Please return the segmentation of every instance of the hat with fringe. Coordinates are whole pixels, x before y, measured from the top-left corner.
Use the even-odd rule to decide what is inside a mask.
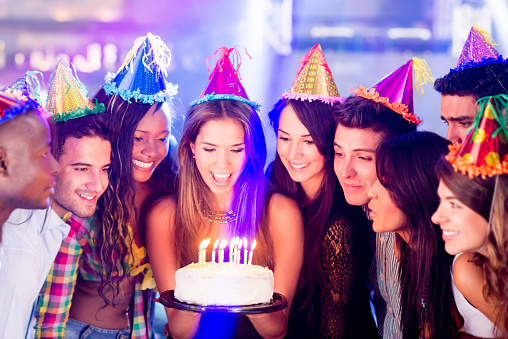
[[[508,95],[501,94],[495,96],[485,97],[478,100],[476,105],[480,107],[476,115],[472,126],[462,144],[455,143],[449,146],[450,152],[445,157],[452,165],[455,170],[468,175],[471,179],[474,176],[490,177],[495,175],[508,173],[508,138],[507,123]]]
[[[5,87],[0,90],[2,92],[15,94],[16,96],[26,100],[30,98],[37,101],[38,104],[42,106],[42,101],[40,96],[41,92],[41,84],[44,85],[44,81],[43,74],[38,71],[27,71],[25,74],[9,85]],[[38,80],[40,75],[41,81]]]
[[[508,59],[503,59],[502,55],[493,47],[497,45],[492,39],[487,31],[473,24],[460,56],[456,67],[450,70],[450,72],[458,72],[469,68],[478,67],[491,64],[508,64]]]
[[[88,98],[88,94],[84,85],[77,77],[70,67],[70,62],[63,58],[59,58],[50,79],[46,109],[51,115],[54,122],[59,122],[105,112],[105,105],[101,103],[99,104],[93,104]]]
[[[295,99],[311,101],[318,100],[329,104],[333,104],[337,102],[343,102],[345,98],[342,98],[339,93],[330,70],[323,53],[320,44],[316,44],[309,51],[300,61],[301,63],[294,82],[289,92],[283,93],[283,98],[288,99]]]
[[[240,79],[239,68],[241,64],[241,59],[239,51],[235,48],[231,48],[221,47],[215,51],[215,53],[206,59],[207,66],[209,70],[208,61],[209,59],[220,53],[219,58],[216,63],[215,67],[210,74],[208,84],[203,91],[198,99],[189,104],[193,106],[207,101],[214,100],[230,99],[246,103],[252,106],[256,111],[259,110],[259,105],[255,102],[249,99],[244,88],[241,83]],[[233,66],[236,61],[237,66],[235,70],[234,66]]]
[[[354,94],[380,103],[391,109],[397,113],[402,115],[405,120],[418,125],[422,122],[414,113],[413,100],[413,89],[419,93],[424,94],[423,85],[434,80],[429,67],[424,59],[414,57],[399,68],[385,77],[377,83],[368,89],[361,85],[353,89]],[[414,73],[414,81],[413,78],[413,71]]]
[[[0,95],[0,125],[12,119],[21,114],[26,114],[29,110],[33,110],[37,112],[42,115],[44,113],[39,104],[34,100],[30,98],[25,99],[14,94],[6,92],[2,92]]]
[[[133,98],[137,103],[148,104],[153,104],[159,102],[171,101],[173,97],[177,94],[178,86],[166,81],[167,72],[171,59],[171,53],[169,49],[159,37],[148,33],[147,36],[141,37],[136,40],[133,47],[128,53],[122,65],[119,69],[117,73],[108,73],[105,78],[105,84],[103,88],[107,95],[118,95],[125,101],[130,103]]]

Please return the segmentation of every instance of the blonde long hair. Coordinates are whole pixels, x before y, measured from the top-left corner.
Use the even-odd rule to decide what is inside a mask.
[[[195,141],[203,125],[212,120],[232,119],[240,123],[244,130],[245,147],[247,160],[243,170],[234,186],[232,209],[236,214],[236,220],[229,224],[228,235],[252,238],[257,237],[259,246],[256,250],[256,263],[273,268],[272,243],[267,224],[267,205],[270,195],[263,171],[266,160],[266,145],[262,125],[258,115],[252,107],[247,104],[233,100],[212,100],[190,107],[183,128],[181,140],[178,149],[179,169],[177,176],[179,191],[174,231],[174,253],[177,263],[180,267],[197,260],[198,241],[210,235],[212,223],[206,220],[210,211],[214,211],[215,197],[202,178],[192,154],[190,143]]]

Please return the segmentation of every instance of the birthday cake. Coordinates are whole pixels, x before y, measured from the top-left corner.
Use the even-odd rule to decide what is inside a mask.
[[[256,265],[233,264],[229,262],[222,263],[220,269],[218,263],[206,262],[201,268],[196,264],[191,264],[180,269],[175,272],[176,285],[174,292],[175,298],[182,302],[206,306],[214,305],[217,306],[244,306],[271,302],[274,290],[274,280],[273,273],[270,269]]]

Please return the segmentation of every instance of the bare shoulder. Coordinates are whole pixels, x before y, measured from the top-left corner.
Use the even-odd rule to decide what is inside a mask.
[[[294,212],[294,213],[301,214],[300,208],[294,200],[287,196],[283,194],[278,193],[274,193],[269,201],[269,205],[270,213],[281,214],[289,213]]]
[[[274,193],[271,198],[269,204],[269,213],[271,228],[277,233],[284,234],[288,232],[295,235],[300,233],[303,234],[303,219],[301,211],[297,203],[292,199],[280,193]],[[298,233],[297,230],[301,230]]]
[[[164,225],[171,224],[170,221],[174,220],[174,218],[177,206],[177,200],[173,197],[169,196],[160,199],[153,204],[148,212],[147,217],[147,227],[155,227],[152,225]]]
[[[483,295],[484,273],[482,268],[470,260],[475,256],[471,253],[465,253],[456,258],[453,268],[453,276],[454,282],[457,288],[468,301],[475,306],[476,303],[483,301]]]

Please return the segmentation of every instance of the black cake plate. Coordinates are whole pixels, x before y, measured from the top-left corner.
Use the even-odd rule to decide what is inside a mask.
[[[174,290],[169,290],[160,293],[160,298],[155,300],[167,307],[182,310],[201,313],[208,312],[215,312],[235,314],[258,314],[276,312],[284,309],[288,307],[287,299],[284,295],[277,293],[273,293],[272,303],[259,304],[244,306],[204,306],[193,304],[184,303],[176,299],[174,295]]]

